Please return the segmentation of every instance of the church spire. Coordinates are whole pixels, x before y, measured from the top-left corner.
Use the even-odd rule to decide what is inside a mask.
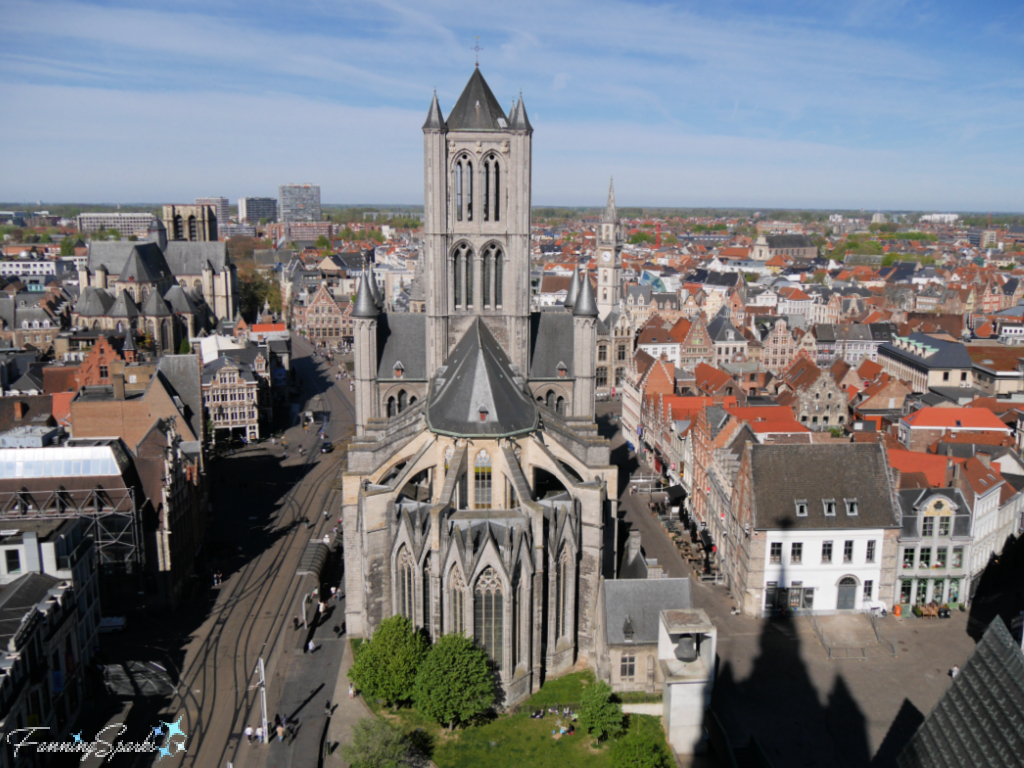
[[[580,277],[578,265],[574,265],[572,279],[565,299],[562,305],[567,309],[572,309],[578,297],[580,286]]]
[[[617,215],[614,188],[614,181],[612,177],[610,182],[607,205],[604,215],[604,221],[614,223],[617,219]]]
[[[439,105],[438,99],[435,91],[433,95],[432,101],[429,109],[427,118],[422,128],[423,131],[432,130],[437,130],[444,131],[446,127]]]

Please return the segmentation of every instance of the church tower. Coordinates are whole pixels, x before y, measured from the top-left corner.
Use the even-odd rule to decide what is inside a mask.
[[[429,381],[477,317],[481,319],[522,373],[528,370],[530,307],[530,216],[532,156],[532,130],[521,95],[507,117],[477,67],[446,121],[443,116],[435,93],[424,127],[424,245],[427,329],[426,372]]]
[[[612,180],[610,184],[607,205],[599,229],[596,246],[597,252],[598,293],[597,303],[599,311],[599,316],[603,321],[617,307],[621,296],[622,268],[621,260],[622,238],[617,214]]]

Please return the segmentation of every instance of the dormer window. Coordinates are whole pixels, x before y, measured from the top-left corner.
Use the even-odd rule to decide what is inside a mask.
[[[404,371],[404,367],[401,362],[402,361],[397,361],[394,366],[394,377],[397,379],[402,378]]]
[[[808,505],[806,500],[798,500],[795,502],[796,512],[797,517],[807,517],[808,513]]]
[[[567,374],[567,367],[564,362],[560,361],[557,367],[559,377],[564,378]]]
[[[835,500],[823,500],[824,508],[824,512],[825,516],[832,517],[836,516],[836,504]]]
[[[623,637],[626,642],[633,642],[635,635],[635,631],[630,618],[627,614],[623,627]]]
[[[489,411],[485,406],[481,406],[479,410],[480,420],[482,422],[486,422]]]
[[[857,516],[859,513],[859,505],[857,499],[846,499],[845,502],[846,508],[846,512],[848,516]]]

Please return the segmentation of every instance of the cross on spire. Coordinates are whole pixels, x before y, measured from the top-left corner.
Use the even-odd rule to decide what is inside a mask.
[[[475,65],[478,69],[479,65],[479,52],[484,49],[479,45],[479,36],[476,36],[476,42],[475,47],[471,48],[475,53]]]

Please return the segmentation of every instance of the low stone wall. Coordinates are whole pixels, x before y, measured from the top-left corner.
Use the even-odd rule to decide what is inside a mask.
[[[658,716],[662,716],[664,712],[664,707],[663,702],[654,702],[652,703],[623,703],[622,708],[624,713]]]

